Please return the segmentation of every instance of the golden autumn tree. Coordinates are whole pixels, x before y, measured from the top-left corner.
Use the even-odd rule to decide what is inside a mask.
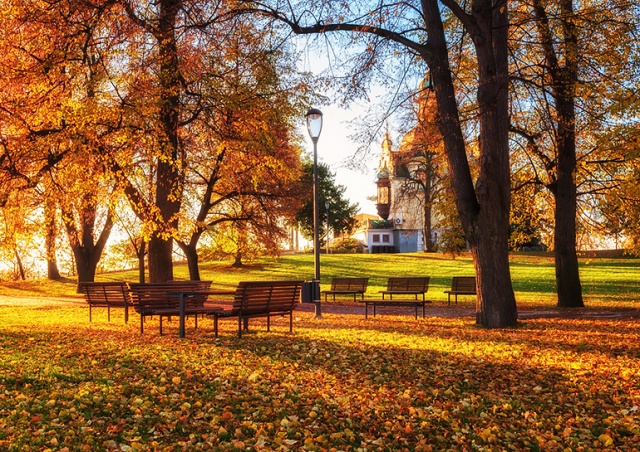
[[[18,173],[27,182],[25,186],[41,194],[46,222],[47,258],[50,276],[56,276],[56,270],[51,268],[55,251],[51,248],[55,238],[52,234],[56,223],[55,212],[59,209],[73,253],[79,282],[93,281],[97,267],[113,224],[109,203],[110,182],[105,177],[106,168],[100,155],[111,138],[113,126],[119,119],[118,109],[113,108],[112,97],[105,82],[110,51],[113,41],[103,34],[105,27],[110,28],[114,18],[108,4],[96,5],[75,1],[64,1],[53,4],[42,4],[30,2],[13,3],[22,7],[14,10],[16,22],[11,30],[15,33],[6,43],[13,45],[15,63],[22,60],[23,66],[13,66],[9,71],[27,70],[29,75],[18,84],[26,93],[18,104],[15,99],[8,99],[3,103],[8,119],[14,123],[12,140],[7,140],[6,155],[11,154],[16,165],[14,176]],[[31,160],[39,164],[40,168],[18,168]],[[106,218],[101,222],[95,221],[103,212]],[[40,96],[33,96],[36,91],[46,89]],[[20,153],[25,151],[33,153],[36,158]],[[33,121],[37,124],[37,128],[29,124]],[[35,100],[33,107],[25,110]]]
[[[262,173],[287,174],[273,169],[295,168],[283,157],[291,153],[292,135],[282,139],[284,129],[290,130],[293,104],[286,99],[295,86],[284,87],[266,77],[278,54],[269,48],[269,44],[278,45],[268,33],[244,25],[225,10],[223,4],[193,1],[160,1],[153,4],[130,1],[116,1],[110,6],[120,15],[118,59],[108,66],[108,78],[113,87],[113,99],[122,115],[117,129],[100,152],[133,210],[143,223],[143,238],[148,244],[149,278],[153,282],[173,279],[172,256],[176,237],[187,255],[193,275],[197,276],[197,242],[214,204],[221,209],[218,218],[227,218],[224,201],[232,201],[234,191],[242,196],[254,196],[264,189],[254,186]],[[252,49],[253,69],[245,56],[241,65],[237,65],[239,53],[233,49],[237,42],[239,46],[261,45],[261,50]],[[240,42],[233,36],[245,32],[245,42]],[[248,179],[244,186],[237,182],[240,175]],[[267,187],[278,187],[274,182]],[[247,221],[244,216],[237,221]]]
[[[204,233],[220,234],[223,230],[236,238],[228,243],[237,243],[236,259],[240,262],[245,249],[255,244],[255,248],[276,253],[280,241],[284,236],[282,219],[291,215],[296,206],[296,199],[293,193],[294,183],[298,176],[300,152],[293,131],[306,104],[308,85],[297,80],[293,61],[282,43],[279,49],[270,49],[270,41],[276,39],[269,28],[260,29],[245,19],[237,18],[233,24],[234,34],[223,41],[211,39],[207,53],[210,57],[200,61],[202,80],[210,83],[208,90],[199,96],[199,115],[185,127],[189,130],[191,155],[186,164],[185,193],[178,244],[186,256],[191,279],[199,279],[198,260],[198,242]]]
[[[119,0],[90,1],[68,0],[52,3],[36,3],[17,0],[5,12],[2,76],[11,83],[0,99],[0,119],[3,150],[0,160],[8,200],[9,189],[32,190],[47,176],[49,190],[55,190],[77,262],[88,261],[94,270],[112,225],[111,193],[114,186],[129,200],[129,204],[142,223],[142,236],[147,245],[150,281],[163,281],[173,279],[172,252],[179,231],[193,230],[187,223],[203,225],[193,207],[198,188],[189,189],[189,204],[182,210],[186,183],[201,186],[202,178],[216,181],[215,201],[229,199],[223,192],[239,192],[246,207],[253,204],[247,200],[255,197],[252,219],[273,217],[270,209],[284,211],[283,204],[262,202],[259,197],[278,198],[295,169],[298,153],[292,133],[295,112],[303,111],[301,95],[308,85],[296,83],[292,60],[286,62],[286,53],[279,37],[267,30],[261,30],[230,15],[224,6],[202,1],[160,1],[153,3]],[[216,167],[222,148],[227,171]],[[96,219],[103,213],[102,232],[95,230]],[[93,277],[91,269],[78,272],[81,279]],[[187,251],[195,249],[198,239],[185,242]],[[243,43],[232,37],[245,35]],[[219,181],[229,179],[225,189]]]

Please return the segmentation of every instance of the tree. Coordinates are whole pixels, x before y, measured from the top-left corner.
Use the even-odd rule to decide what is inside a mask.
[[[24,82],[14,80],[10,71],[8,75],[13,83],[2,105],[8,132],[5,136],[5,174],[23,182],[18,190],[37,190],[41,192],[47,230],[46,240],[49,277],[60,278],[55,263],[55,205],[52,201],[57,198],[75,257],[80,281],[93,281],[98,261],[110,230],[110,220],[108,216],[101,238],[94,245],[93,237],[96,203],[97,170],[101,165],[95,162],[98,147],[96,143],[105,132],[101,125],[106,117],[102,115],[107,110],[97,97],[104,70],[100,63],[99,28],[105,11],[102,6],[87,6],[79,2],[63,2],[53,5],[16,2],[13,12],[18,19],[18,26],[9,30],[16,33],[9,40],[15,43],[12,53],[15,72],[29,73]],[[75,204],[83,204],[76,213],[69,207]],[[24,29],[32,40],[25,40]],[[27,95],[20,92],[21,87]]]
[[[47,278],[53,280],[60,280],[61,277],[57,263],[56,252],[56,241],[58,234],[58,230],[56,210],[57,210],[55,199],[51,196],[45,196],[43,215],[44,215],[45,241],[45,245],[47,268]]]
[[[527,156],[522,159],[528,164],[533,162],[537,167],[530,182],[543,185],[552,193],[554,202],[554,249],[556,265],[556,282],[559,307],[584,307],[576,250],[578,195],[591,196],[606,187],[607,180],[600,177],[606,174],[593,168],[614,162],[606,150],[593,145],[593,131],[602,128],[604,119],[617,109],[618,97],[624,98],[626,64],[634,46],[629,40],[629,27],[633,25],[626,6],[614,1],[593,5],[588,2],[576,4],[571,0],[550,1],[532,0],[531,4],[523,3],[516,9],[514,43],[527,41],[526,45],[514,46],[514,56],[516,105],[520,104],[519,113],[513,116],[512,129]],[[620,77],[621,83],[611,82]]]
[[[330,203],[329,225],[334,235],[347,234],[351,233],[355,227],[356,222],[355,217],[359,208],[357,204],[350,204],[349,200],[343,197],[347,187],[335,183],[335,174],[331,173],[330,168],[327,164],[318,163],[319,225],[318,233],[322,247],[325,243],[328,232],[326,228],[327,222],[327,214],[324,207],[326,202]],[[296,220],[300,227],[304,237],[311,240],[314,236],[313,195],[313,162],[306,160],[303,164],[303,172],[299,184],[300,191],[299,196],[303,203],[295,215]]]
[[[186,168],[185,193],[178,244],[187,258],[191,280],[199,280],[198,259],[198,243],[203,234],[208,231],[218,238],[227,236],[226,244],[235,244],[234,253],[240,266],[242,257],[253,254],[246,251],[254,247],[264,252],[279,253],[279,239],[284,233],[280,219],[291,216],[298,204],[293,189],[298,176],[300,151],[296,138],[292,133],[299,118],[298,112],[305,109],[308,87],[299,81],[289,49],[284,45],[272,49],[270,29],[259,30],[251,22],[238,20],[234,29],[236,33],[228,37],[223,49],[215,49],[202,71],[204,80],[211,80],[215,94],[202,95],[200,101],[201,112],[187,127],[195,138]],[[298,92],[298,96],[291,96],[292,89]]]
[[[397,197],[392,201],[396,204],[408,203],[409,207],[415,202],[421,207],[424,248],[426,252],[434,251],[435,245],[432,239],[432,218],[435,211],[434,207],[441,200],[444,189],[445,169],[442,139],[437,129],[435,117],[437,108],[433,98],[431,88],[424,82],[416,102],[418,109],[416,116],[419,122],[405,137],[397,153],[398,165],[404,169],[404,180]]]
[[[517,309],[510,278],[508,251],[509,187],[508,32],[507,2],[502,0],[474,0],[467,5],[461,5],[453,0],[425,0],[418,4],[407,2],[360,2],[354,5],[338,2],[320,2],[316,10],[306,2],[291,4],[291,10],[278,9],[277,2],[248,2],[247,12],[265,15],[285,23],[297,34],[324,34],[341,31],[350,33],[352,37],[366,39],[366,52],[356,61],[363,63],[354,69],[353,80],[359,84],[375,63],[388,58],[398,60],[403,55],[412,62],[426,64],[431,72],[438,107],[437,124],[443,139],[457,207],[475,265],[478,288],[476,319],[478,324],[491,328],[514,326],[517,322]],[[454,82],[452,77],[448,43],[443,21],[445,15],[456,19],[471,38],[476,53],[472,63],[476,64],[480,162],[478,178],[474,181],[470,170]],[[387,55],[381,55],[386,50],[391,50]]]

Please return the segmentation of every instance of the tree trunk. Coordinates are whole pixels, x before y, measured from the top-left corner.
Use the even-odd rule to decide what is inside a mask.
[[[172,281],[173,279],[173,265],[172,261],[173,243],[173,239],[164,239],[156,237],[152,237],[149,242],[148,260],[149,266],[149,279],[152,283]]]
[[[22,281],[26,281],[26,276],[24,268],[24,266],[20,257],[20,255],[17,248],[15,246],[14,249],[14,254],[16,259],[17,267],[18,265],[19,276]]]
[[[160,105],[159,118],[161,130],[160,142],[162,155],[157,160],[156,192],[155,205],[161,214],[159,229],[149,241],[149,277],[151,282],[164,282],[173,280],[173,240],[170,235],[177,230],[178,222],[176,216],[180,209],[182,190],[182,182],[179,164],[183,157],[180,152],[178,134],[181,85],[176,37],[176,19],[182,2],[173,0],[160,0],[159,5],[158,26],[154,34],[158,42],[158,54],[160,61],[159,81],[160,93]]]
[[[424,238],[424,252],[433,252],[432,227],[432,210],[434,194],[433,196],[435,174],[435,170],[433,162],[433,155],[427,151],[425,157],[425,172],[424,195],[424,226],[423,230]]]
[[[540,0],[533,3],[546,60],[546,64],[551,78],[551,89],[557,113],[557,152],[556,177],[550,188],[555,198],[555,228],[554,235],[556,282],[558,301],[558,307],[584,307],[583,302],[576,247],[577,192],[575,179],[576,165],[575,98],[578,79],[578,42],[576,25],[574,21],[573,0],[560,0],[562,40],[564,45],[556,47],[557,36],[553,34],[546,11]],[[564,48],[564,58],[558,58],[557,48]]]
[[[185,254],[187,261],[189,271],[190,279],[194,281],[200,281],[199,264],[199,258],[196,246],[186,245],[188,246],[182,247],[182,250]]]
[[[58,231],[56,224],[55,213],[55,201],[50,197],[46,197],[44,205],[45,229],[45,246],[47,266],[47,277],[51,280],[60,280],[61,277],[57,263],[55,242],[57,237]]]
[[[423,238],[424,244],[424,252],[432,252],[433,250],[432,232],[431,211],[431,203],[427,203],[429,204],[425,204],[424,215],[424,226],[423,230],[424,240]]]
[[[428,0],[429,9],[425,12],[428,33],[433,55],[426,57],[433,78],[438,108],[437,122],[443,138],[458,210],[467,241],[470,245],[476,271],[477,291],[476,320],[479,325],[489,328],[499,328],[517,325],[517,309],[510,277],[508,254],[508,233],[510,201],[510,178],[508,136],[509,121],[508,114],[508,75],[507,42],[508,19],[506,1],[501,7],[488,0],[474,2],[474,17],[477,27],[470,30],[475,44],[479,69],[478,99],[480,127],[480,174],[474,188],[469,167],[451,75],[446,42],[438,2]]]
[[[555,213],[555,227],[554,234],[556,285],[558,300],[557,307],[584,307],[581,286],[576,246],[576,232],[577,192],[575,180],[576,162],[575,135],[575,109],[573,98],[569,100],[557,99],[558,119],[558,154],[557,177],[554,191],[556,204]]]
[[[476,192],[480,209],[471,230],[470,241],[476,269],[478,292],[476,319],[478,324],[489,327],[515,326],[517,322],[517,311],[514,292],[511,285],[508,252],[510,197],[509,132],[508,85],[508,23],[507,2],[502,3],[502,7],[485,0],[484,5],[492,12],[481,15],[482,38],[475,40],[479,69],[478,103],[479,107],[481,171],[476,184]]]
[[[94,244],[94,236],[96,216],[96,196],[92,193],[85,193],[83,200],[83,206],[80,212],[80,231],[75,223],[74,216],[71,212],[63,210],[63,216],[69,240],[73,253],[78,279],[78,293],[80,289],[79,282],[93,282],[95,278],[96,269],[113,226],[113,219],[111,211],[108,211],[102,231]]]
[[[146,276],[145,273],[145,261],[146,247],[146,243],[143,239],[138,250],[137,249],[137,254],[139,270],[139,283],[145,283]]]
[[[243,267],[242,258],[242,253],[238,251],[235,256],[235,259],[233,265],[232,263],[232,267],[237,268],[239,268]]]
[[[74,247],[73,252],[75,257],[78,283],[77,292],[80,293],[80,282],[91,282],[95,281],[95,277],[98,260],[90,252],[86,252],[80,247]]]

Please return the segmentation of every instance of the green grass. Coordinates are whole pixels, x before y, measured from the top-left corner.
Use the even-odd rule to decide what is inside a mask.
[[[367,295],[372,297],[385,287],[388,276],[431,276],[429,297],[436,302],[446,302],[444,291],[449,287],[452,275],[474,275],[474,267],[469,254],[454,258],[439,254],[412,253],[408,254],[338,254],[321,256],[321,283],[323,288],[327,287],[332,277],[370,277]],[[640,292],[640,259],[583,258],[579,261],[584,298],[588,306],[605,306],[636,307]],[[240,280],[288,279],[292,278],[310,280],[314,273],[312,254],[283,255],[279,259],[265,258],[250,262],[243,269],[232,268],[228,262],[202,263],[201,268],[201,278],[213,281],[213,288],[234,288]],[[518,305],[554,306],[556,302],[555,293],[555,274],[553,257],[548,255],[514,254],[511,258],[511,275]],[[77,297],[74,280],[68,279],[61,282],[44,280],[21,282],[5,282],[0,285],[0,295],[36,297]],[[97,280],[137,280],[137,269],[132,271],[107,273],[98,275]],[[174,276],[179,279],[188,279],[187,265],[175,265]],[[473,299],[468,297],[462,303],[473,303]]]

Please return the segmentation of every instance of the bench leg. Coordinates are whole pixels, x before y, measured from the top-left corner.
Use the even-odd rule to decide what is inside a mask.
[[[417,321],[418,317],[418,306],[416,303],[415,308],[415,318]]]
[[[144,316],[142,312],[140,314],[140,334],[143,334]]]
[[[238,337],[241,338],[242,334],[242,320],[243,320],[239,315],[238,320]]]
[[[373,316],[375,319],[376,315],[376,305],[374,302],[373,307]]]
[[[128,304],[125,303],[125,324],[129,323],[128,322],[129,317],[129,313]]]
[[[217,339],[218,336],[218,318],[217,314],[214,313],[214,334]]]
[[[161,314],[159,317],[159,326],[160,334],[162,337],[163,333],[163,317]]]
[[[267,314],[267,330],[269,333],[270,329],[270,316],[271,315]]]
[[[422,307],[422,317],[424,320],[425,316],[425,304],[423,300]]]
[[[365,302],[365,319],[368,319],[368,309],[369,303]]]
[[[293,324],[293,314],[291,310],[290,312],[290,333],[292,332]]]
[[[90,321],[91,323],[92,321],[92,308],[90,304],[89,305]]]
[[[107,308],[108,310],[108,322],[110,322],[110,307],[108,304]]]

